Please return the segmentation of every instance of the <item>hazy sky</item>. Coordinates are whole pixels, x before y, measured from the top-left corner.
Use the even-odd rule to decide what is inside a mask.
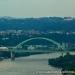
[[[6,16],[21,17],[36,17],[51,16],[71,16],[75,17],[75,0],[0,0],[0,16]]]

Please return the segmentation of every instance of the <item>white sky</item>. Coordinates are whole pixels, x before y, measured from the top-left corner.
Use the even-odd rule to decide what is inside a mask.
[[[20,17],[38,17],[53,16],[68,16],[69,17],[70,16],[75,17],[75,0],[0,0],[0,16],[5,16]]]

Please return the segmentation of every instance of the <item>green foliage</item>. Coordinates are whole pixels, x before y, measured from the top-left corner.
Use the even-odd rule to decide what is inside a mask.
[[[61,55],[59,58],[53,59],[49,59],[48,61],[49,65],[51,65],[55,67],[61,68],[66,71],[75,71],[75,55],[70,55],[68,52],[66,55],[62,57]]]

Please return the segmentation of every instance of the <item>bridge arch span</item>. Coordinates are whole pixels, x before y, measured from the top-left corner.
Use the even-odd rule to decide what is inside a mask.
[[[62,46],[60,45],[61,44],[51,39],[42,37],[34,37],[36,38],[31,38],[24,41],[18,44],[15,48],[20,48],[23,44],[35,39],[41,39],[49,41],[47,42],[51,42],[56,45],[57,45],[58,49],[61,48],[62,50]]]

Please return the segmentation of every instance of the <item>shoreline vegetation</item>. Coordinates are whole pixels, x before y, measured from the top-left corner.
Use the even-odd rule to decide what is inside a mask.
[[[48,60],[48,64],[54,67],[61,68],[62,68],[62,73],[63,71],[70,72],[75,72],[75,55],[71,55],[68,51],[66,54],[66,55],[58,57],[60,58],[50,59]],[[63,75],[75,75],[75,73],[63,73]]]

